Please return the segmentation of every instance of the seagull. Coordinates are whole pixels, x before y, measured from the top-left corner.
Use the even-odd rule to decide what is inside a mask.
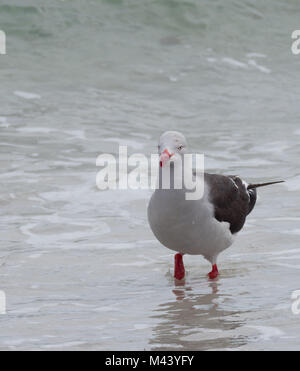
[[[187,167],[184,157],[188,150],[187,142],[183,134],[175,131],[167,131],[161,135],[159,142],[158,149],[160,166],[158,184],[150,200],[148,207],[148,220],[152,231],[161,244],[175,252],[174,277],[177,281],[185,278],[185,270],[183,260],[183,254],[201,255],[212,264],[212,270],[208,274],[209,279],[214,279],[218,277],[217,259],[219,254],[232,245],[236,236],[242,229],[248,216],[255,206],[257,197],[257,188],[273,184],[282,183],[283,181],[255,184],[248,184],[238,176],[232,175],[227,176],[223,175],[204,173],[202,178],[194,172],[198,182],[203,182],[203,197],[196,200],[186,199],[187,190],[184,185],[180,188],[174,186],[174,177],[178,176],[183,177],[182,164]],[[170,188],[162,187],[162,180],[164,176],[170,179]],[[176,171],[180,165],[180,172]]]

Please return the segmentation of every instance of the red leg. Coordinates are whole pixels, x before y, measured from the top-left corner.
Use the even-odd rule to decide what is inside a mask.
[[[210,279],[215,279],[219,274],[218,269],[216,264],[215,264],[213,265],[212,266],[212,270],[209,274],[208,272],[208,275]]]
[[[175,255],[175,259],[174,274],[174,278],[178,279],[179,280],[183,279],[185,275],[185,269],[184,267],[182,254],[179,253]]]

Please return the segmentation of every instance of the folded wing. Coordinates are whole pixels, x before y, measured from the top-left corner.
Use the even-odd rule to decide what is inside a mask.
[[[252,211],[255,205],[257,197],[256,188],[248,189],[247,184],[242,181],[238,176],[226,176],[214,174],[209,174],[205,173],[205,179],[206,183],[209,187],[209,198],[214,207],[215,217],[219,222],[228,222],[230,225],[230,231],[234,234],[240,231],[244,225],[248,214]]]

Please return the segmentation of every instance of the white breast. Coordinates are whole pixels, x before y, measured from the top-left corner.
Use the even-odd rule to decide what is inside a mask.
[[[206,191],[204,197],[200,200],[189,201],[185,200],[185,190],[156,190],[151,198],[148,209],[148,217],[151,228],[155,236],[163,245],[172,250],[185,254],[201,254],[213,264],[218,254],[230,246],[233,241],[233,237],[230,231],[228,223],[220,223],[214,217],[213,205],[209,202],[208,198],[207,187],[205,187]]]

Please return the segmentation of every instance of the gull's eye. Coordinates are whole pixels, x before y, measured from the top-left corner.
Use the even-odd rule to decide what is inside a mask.
[[[182,145],[178,147],[178,150],[181,151],[184,147]]]

